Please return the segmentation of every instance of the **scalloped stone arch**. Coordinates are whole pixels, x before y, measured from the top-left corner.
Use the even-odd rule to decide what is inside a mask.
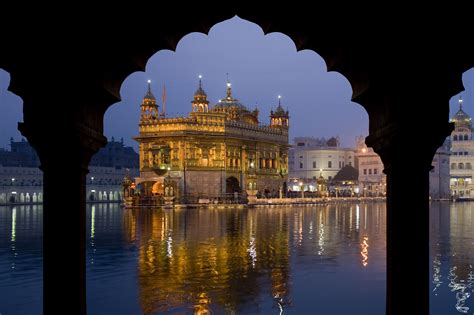
[[[392,19],[383,13],[378,17],[352,12],[351,16],[341,16],[339,10],[331,14],[317,14],[312,10],[286,7],[262,13],[251,7],[247,9],[229,9],[226,13],[200,5],[167,13],[153,19],[143,14],[145,7],[134,17],[132,12],[124,12],[124,21],[111,13],[84,21],[84,16],[62,15],[51,12],[30,17],[28,25],[35,25],[26,32],[13,28],[27,17],[25,11],[8,12],[16,22],[5,26],[0,53],[0,66],[12,75],[9,90],[24,99],[24,123],[19,127],[40,155],[44,176],[44,263],[44,314],[64,311],[56,302],[60,300],[81,314],[86,314],[84,252],[85,177],[89,159],[105,142],[103,135],[103,116],[108,107],[118,101],[120,86],[127,76],[136,71],[143,71],[148,59],[160,49],[174,49],[181,38],[191,32],[208,32],[211,26],[236,15],[259,25],[265,33],[280,32],[290,37],[299,49],[312,49],[325,60],[328,70],[340,72],[352,85],[354,101],[362,105],[369,114],[369,136],[365,141],[382,157],[387,175],[387,314],[404,314],[408,309],[417,314],[429,315],[428,249],[429,234],[428,173],[434,153],[453,127],[449,123],[449,99],[463,89],[462,73],[474,66],[474,47],[467,45],[457,50],[450,46],[472,37],[471,24],[450,13],[423,15],[423,22],[410,9]],[[71,178],[69,187],[61,187],[65,168]],[[413,186],[407,206],[407,169]],[[43,23],[47,18],[62,30],[57,31]],[[69,204],[67,222],[62,221],[65,202]],[[414,127],[424,142],[412,141]],[[68,283],[56,280],[68,275]],[[33,55],[31,44],[37,44]]]
[[[122,84],[129,75],[136,71],[145,71],[145,67],[148,61],[153,55],[162,50],[171,50],[175,53],[178,43],[187,35],[194,32],[199,32],[207,35],[212,27],[217,24],[232,18],[237,15],[222,15],[205,17],[197,21],[188,21],[187,27],[177,31],[172,31],[163,35],[168,40],[164,41],[157,40],[143,43],[136,47],[134,52],[124,56],[127,60],[124,59],[123,68],[119,69],[108,77],[104,78],[103,83],[104,88],[111,94],[111,99],[120,100],[120,89]],[[339,73],[347,79],[351,86],[353,92],[352,98],[355,102],[368,89],[368,78],[360,71],[353,71],[353,68],[343,65],[344,61],[343,53],[337,51],[337,47],[329,48],[325,47],[324,42],[328,35],[322,37],[318,40],[311,41],[307,40],[308,36],[297,32],[289,25],[283,22],[276,21],[258,16],[245,14],[237,16],[261,27],[265,35],[274,32],[281,33],[289,37],[295,45],[297,51],[305,49],[311,50],[317,53],[325,62],[327,67],[327,71],[334,71]],[[312,44],[319,41],[318,45]]]

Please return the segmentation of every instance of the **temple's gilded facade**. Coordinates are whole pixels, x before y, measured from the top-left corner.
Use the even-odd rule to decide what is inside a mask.
[[[285,191],[288,171],[288,140],[289,116],[279,103],[275,111],[271,111],[269,125],[260,125],[258,109],[251,111],[232,96],[231,83],[227,83],[226,96],[213,106],[210,106],[200,78],[198,88],[191,103],[192,110],[188,117],[166,117],[164,112],[160,113],[156,100],[149,87],[141,105],[141,114],[139,126],[140,135],[134,138],[139,142],[140,168],[140,177],[136,178],[136,185],[140,184],[142,193],[146,196],[172,195],[182,202],[191,202],[197,198],[205,198],[212,199],[224,196],[241,196],[235,193],[258,190],[260,194],[273,195],[277,196],[281,191]]]

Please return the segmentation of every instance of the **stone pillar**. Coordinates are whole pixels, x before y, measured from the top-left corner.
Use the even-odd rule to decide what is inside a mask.
[[[408,313],[429,315],[429,281],[429,173],[433,156],[437,148],[442,145],[444,138],[450,133],[450,126],[446,121],[444,125],[426,127],[422,134],[418,129],[417,137],[413,137],[412,124],[405,123],[394,123],[371,134],[366,140],[367,145],[373,148],[381,157],[384,164],[384,172],[387,176],[387,294],[386,307],[388,315],[395,315]],[[426,140],[420,142],[420,136]]]
[[[106,139],[99,133],[80,125],[57,126],[56,134],[50,129],[20,123],[19,128],[22,133],[36,150],[39,156],[44,177],[43,184],[44,195],[43,210],[43,314],[49,314],[64,313],[64,304],[75,314],[86,314],[86,203],[86,175],[88,171],[88,165],[93,154],[106,144]]]
[[[429,209],[428,192],[429,182],[428,177],[430,164],[423,161],[413,161],[409,155],[405,158],[396,160],[386,169],[387,180],[387,304],[388,314],[401,314],[410,309],[417,314],[428,314],[427,309],[429,298]],[[414,162],[417,166],[413,167]]]

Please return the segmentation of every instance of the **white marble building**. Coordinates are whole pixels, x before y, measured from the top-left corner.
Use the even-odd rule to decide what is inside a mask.
[[[292,146],[289,151],[289,189],[296,191],[300,190],[299,183],[303,183],[303,188],[308,191],[314,191],[316,188],[315,181],[321,176],[328,181],[332,180],[337,173],[346,165],[354,166],[354,150],[351,148],[344,148],[340,147],[339,137],[333,137],[329,139],[308,137],[296,137]]]
[[[433,200],[445,200],[450,199],[451,194],[450,187],[450,142],[448,138],[443,145],[436,152],[432,164],[433,168],[430,172],[429,176],[429,180],[430,198]]]
[[[450,165],[450,181],[451,195],[455,198],[474,198],[474,186],[473,182],[474,172],[473,168],[474,162],[474,142],[472,138],[472,119],[463,109],[462,98],[459,101],[459,110],[450,121],[455,123],[455,128],[450,137],[451,146]]]
[[[4,166],[0,165],[0,204],[42,203],[43,199],[43,172],[37,167],[24,167]],[[90,172],[87,176],[86,197],[88,201],[122,201],[122,181],[125,175],[126,170],[122,168],[94,166],[89,167]],[[138,176],[138,169],[130,169],[130,176]],[[68,181],[67,173],[65,173],[65,183]]]
[[[374,152],[372,148],[367,147],[365,143],[365,137],[359,136],[356,140],[356,154],[355,152],[356,167],[359,172],[359,194],[362,196],[385,196],[386,190],[386,176],[383,172],[384,166],[381,159],[378,154]]]

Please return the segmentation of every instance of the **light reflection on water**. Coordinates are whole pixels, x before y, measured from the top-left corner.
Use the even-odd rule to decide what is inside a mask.
[[[97,204],[89,207],[87,214],[87,254],[88,314],[215,314],[384,314],[385,307],[385,204],[381,204],[339,205],[298,208],[160,210],[156,209],[124,210],[113,204]],[[23,206],[19,207],[0,207],[0,313],[16,314],[20,311],[29,314],[41,314],[41,257],[42,207]],[[441,281],[436,291],[438,295],[444,289],[450,291],[442,293],[442,298],[448,300],[454,297],[447,285],[449,272],[444,271],[446,259],[441,255],[438,273]],[[459,307],[463,307],[470,301],[467,297]],[[462,274],[456,274],[455,282],[461,279]],[[455,311],[455,302],[450,307]]]
[[[445,202],[439,203],[431,203],[430,221],[431,225],[430,245],[431,253],[431,293],[430,306],[433,314],[473,314],[473,308],[474,304],[471,297],[473,289],[474,277],[472,264],[474,263],[474,202],[463,202],[453,203]]]
[[[37,309],[41,307],[42,293],[42,213],[40,206],[33,206],[11,207],[0,207],[0,314],[41,314]]]

